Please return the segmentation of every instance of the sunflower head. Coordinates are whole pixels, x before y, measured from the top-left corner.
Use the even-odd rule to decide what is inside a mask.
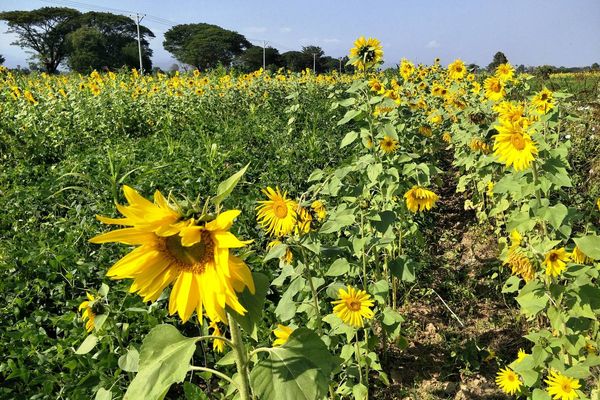
[[[496,68],[495,75],[495,76],[503,82],[506,82],[512,80],[515,71],[511,64],[507,63],[503,63],[505,64],[501,64]]]
[[[389,154],[393,153],[396,149],[398,145],[398,141],[397,141],[391,137],[386,135],[383,139],[380,140],[380,148],[384,153]]]
[[[541,91],[534,96],[532,100],[532,105],[535,111],[539,114],[545,114],[551,110],[554,106],[553,92],[548,89],[544,87]]]
[[[95,304],[97,300],[92,294],[86,292],[87,300],[83,301],[80,305],[78,309],[79,311],[83,311],[81,318],[85,322],[85,326],[87,333],[91,332],[94,328],[95,324],[96,310]]]
[[[576,391],[581,387],[579,380],[566,376],[555,370],[551,370],[549,375],[545,382],[548,386],[547,391],[553,399],[562,400],[573,400],[579,397]]]
[[[579,247],[580,246],[575,246],[571,254],[571,258],[575,263],[580,264],[584,264],[588,263],[592,261],[591,258],[586,255]]]
[[[282,193],[277,186],[275,190],[268,186],[263,192],[269,200],[259,201],[260,205],[256,208],[258,212],[257,218],[258,222],[268,234],[279,237],[287,235],[293,231],[298,217],[297,212],[297,205],[294,200],[287,198],[287,192]]]
[[[539,152],[528,131],[527,124],[523,119],[515,122],[504,119],[495,128],[499,134],[494,136],[495,142],[493,147],[494,153],[507,167],[514,166],[515,170],[517,171],[526,170]]]
[[[365,39],[365,37],[361,36],[354,42],[354,46],[350,51],[350,63],[358,68],[358,70],[367,70],[373,68],[381,62],[383,57],[383,51],[379,40],[372,38]]]
[[[564,248],[550,250],[546,255],[543,263],[546,268],[546,275],[553,277],[559,277],[566,268],[566,263],[570,260],[570,256]]]
[[[513,395],[520,391],[522,384],[519,377],[514,371],[507,367],[500,370],[496,377],[496,383],[505,394]]]
[[[404,194],[406,201],[407,208],[414,213],[425,210],[429,210],[434,206],[436,202],[439,198],[435,193],[420,186],[414,186]]]
[[[273,330],[273,334],[274,334],[276,338],[277,339],[273,341],[272,346],[274,347],[283,345],[288,341],[289,337],[294,330],[293,328],[284,325],[278,324],[276,329]]]
[[[363,290],[358,290],[348,285],[346,290],[342,288],[339,289],[338,294],[339,300],[331,302],[334,306],[333,311],[343,322],[356,328],[363,327],[364,323],[363,319],[371,319],[375,315],[371,308],[374,304],[374,303],[370,295]]]
[[[467,73],[467,71],[465,65],[463,61],[459,59],[457,59],[452,63],[448,65],[448,74],[451,80],[459,80],[464,78]]]
[[[409,80],[415,71],[415,67],[413,63],[406,59],[402,59],[400,65],[400,69],[399,67],[400,74],[404,80]]]
[[[484,81],[485,97],[490,100],[494,101],[498,101],[502,99],[506,96],[506,92],[504,87],[504,83],[498,78],[494,76],[488,78]]]
[[[519,363],[524,360],[527,355],[527,354],[524,349],[520,348],[519,348],[516,361]]]

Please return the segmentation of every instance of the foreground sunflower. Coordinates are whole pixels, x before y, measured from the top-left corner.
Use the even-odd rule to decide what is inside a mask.
[[[278,324],[276,329],[272,331],[275,336],[276,336],[276,340],[273,341],[272,345],[273,347],[280,346],[284,345],[288,341],[289,337],[294,330],[293,328],[279,324]]]
[[[549,377],[545,381],[548,385],[547,392],[552,396],[554,400],[573,400],[579,397],[576,390],[580,388],[581,386],[578,380],[564,375],[551,369]]]
[[[570,260],[570,256],[564,248],[550,250],[546,255],[543,263],[546,267],[546,274],[552,277],[558,277],[566,268],[566,263]]]
[[[506,119],[501,119],[500,125],[494,126],[499,133],[494,136],[495,142],[493,147],[494,153],[507,167],[513,166],[516,171],[526,170],[539,152],[527,129],[527,125],[521,121],[514,122]]]
[[[265,229],[267,233],[276,236],[284,236],[292,232],[295,226],[297,218],[297,206],[295,201],[286,197],[287,193],[283,191],[283,195],[277,186],[274,191],[270,186],[262,190],[269,200],[259,201],[260,205],[256,207],[258,214],[257,219],[259,224]]]
[[[129,205],[117,205],[118,210],[126,218],[116,219],[98,216],[99,221],[108,224],[124,225],[129,227],[94,236],[89,242],[98,244],[112,242],[138,246],[109,269],[106,275],[114,279],[134,279],[129,292],[136,292],[146,301],[156,301],[166,287],[173,283],[168,308],[171,315],[177,313],[183,322],[188,321],[195,309],[198,316],[202,316],[204,309],[211,320],[227,321],[226,305],[243,316],[247,311],[239,302],[236,292],[242,292],[246,286],[253,294],[255,289],[250,270],[244,262],[230,253],[230,249],[244,247],[248,242],[238,240],[229,230],[240,211],[236,210],[225,211],[209,222],[201,222],[195,219],[182,220],[181,213],[170,204],[159,191],[155,192],[153,204],[131,188],[124,185],[124,193]]]
[[[507,394],[512,395],[519,391],[522,384],[517,374],[509,368],[502,368],[498,373],[496,379],[496,384],[500,387],[503,392]]]
[[[407,207],[410,211],[414,213],[425,210],[430,210],[435,204],[435,202],[440,198],[435,193],[422,187],[418,186],[414,186],[410,190],[406,192],[404,196],[406,200]]]
[[[348,285],[347,287],[347,291],[342,288],[339,289],[338,296],[341,299],[331,302],[334,306],[333,311],[343,322],[357,328],[365,326],[363,319],[369,319],[373,318],[374,314],[370,307],[374,305],[370,295],[365,290],[358,290]]]
[[[89,293],[86,292],[86,296],[88,300],[82,302],[77,310],[81,311],[84,310],[81,317],[84,322],[85,320],[85,326],[87,333],[91,332],[94,328],[95,324],[95,317],[96,315],[93,309],[94,302],[96,301],[95,297]]]
[[[499,78],[495,77],[489,77],[484,81],[485,97],[490,100],[494,101],[498,101],[506,96],[506,92],[504,88],[504,84]]]
[[[365,37],[361,36],[354,42],[354,46],[350,51],[351,64],[355,66],[362,71],[373,67],[382,61],[383,55],[382,47],[379,41],[375,38],[371,38],[365,39]]]

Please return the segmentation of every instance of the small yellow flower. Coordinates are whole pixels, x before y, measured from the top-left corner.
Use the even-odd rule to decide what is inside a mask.
[[[545,114],[549,111],[554,107],[553,98],[553,92],[544,87],[541,91],[534,96],[531,103],[537,113],[541,114]]]
[[[521,234],[517,231],[519,230],[514,229],[510,234],[510,238],[511,242],[510,249],[513,250],[518,247],[519,247],[521,243],[523,238]]]
[[[94,328],[95,317],[96,315],[93,310],[93,306],[96,300],[96,298],[90,293],[86,292],[86,296],[88,300],[82,302],[79,307],[79,311],[84,310],[82,314],[82,320],[86,322],[85,327],[88,333],[92,331]]]
[[[517,357],[516,362],[519,363],[527,356],[527,354],[524,349],[520,348],[518,351],[518,353]]]
[[[347,291],[342,288],[339,289],[338,295],[340,299],[332,302],[334,306],[333,311],[343,322],[357,328],[364,326],[363,318],[368,319],[373,318],[374,314],[370,307],[374,306],[374,303],[370,295],[363,290],[358,290],[348,285],[347,287]]]
[[[494,192],[493,193],[494,186],[494,182],[490,181],[487,185],[487,189],[486,193],[489,198],[493,198]]]
[[[581,386],[578,380],[564,375],[557,371],[551,370],[548,379],[544,380],[546,384],[548,384],[547,392],[552,396],[554,400],[573,400],[579,397],[576,390],[580,388]]]
[[[327,211],[323,202],[319,200],[316,200],[312,202],[311,206],[312,210],[316,213],[318,220],[321,221],[326,217],[327,213]]]
[[[396,150],[398,143],[395,139],[386,135],[384,138],[380,140],[380,147],[383,152],[387,154],[393,153]]]
[[[566,268],[566,263],[570,260],[570,256],[563,247],[559,249],[554,249],[550,251],[546,254],[544,262],[543,262],[546,267],[546,274],[552,277],[558,277]]]
[[[400,65],[400,74],[404,80],[409,80],[409,79],[414,72],[415,71],[415,67],[413,63],[408,60],[404,59],[402,59]]]
[[[447,143],[450,143],[452,141],[452,137],[450,133],[448,132],[444,132],[442,136],[442,140]]]
[[[501,389],[504,393],[508,394],[513,395],[519,391],[522,384],[517,374],[508,367],[500,370],[497,375],[496,379],[496,383]]]
[[[310,232],[311,228],[312,217],[308,210],[302,206],[298,205],[296,210],[297,218],[296,224],[294,228],[294,232],[298,235],[306,234]]]
[[[419,186],[413,186],[410,190],[406,192],[404,196],[406,200],[406,204],[408,209],[414,213],[425,210],[430,210],[435,204],[435,202],[440,198],[435,193],[424,188]]]
[[[273,334],[275,335],[276,339],[277,340],[274,340],[272,345],[273,347],[277,346],[281,346],[285,344],[288,340],[294,329],[288,326],[278,324],[276,329],[273,330]]]

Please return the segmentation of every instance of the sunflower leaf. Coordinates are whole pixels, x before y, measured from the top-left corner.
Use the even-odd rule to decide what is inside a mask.
[[[222,182],[218,185],[217,192],[216,196],[212,198],[213,204],[218,205],[225,199],[229,196],[246,171],[249,165],[249,163],[237,172]]]
[[[133,399],[158,400],[163,399],[172,383],[183,382],[189,368],[189,363],[196,348],[196,338],[189,338],[182,335],[174,326],[164,324],[154,327],[143,341],[140,352],[139,371],[129,386],[123,400]]]
[[[247,311],[245,315],[241,315],[234,311],[228,309],[228,311],[233,318],[238,322],[244,331],[250,335],[253,339],[258,340],[257,331],[257,323],[261,321],[262,319],[264,304],[269,285],[269,280],[266,275],[259,273],[252,273],[255,287],[255,294],[251,294],[247,287],[239,296],[239,301]]]

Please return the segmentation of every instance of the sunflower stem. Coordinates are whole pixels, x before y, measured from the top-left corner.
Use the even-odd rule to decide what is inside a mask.
[[[236,321],[232,318],[231,314],[228,314],[228,319],[231,332],[232,343],[235,356],[235,360],[237,371],[240,376],[240,383],[238,387],[241,400],[251,400],[251,395],[248,370],[247,366],[248,358],[247,350],[244,345],[240,329]]]
[[[320,309],[318,299],[318,294],[314,286],[310,269],[308,265],[306,253],[304,248],[300,247],[301,252],[306,273],[306,279],[308,280],[309,284],[312,294],[317,320],[317,331],[319,336],[322,335],[322,323]]]
[[[359,344],[358,334],[358,330],[356,330],[355,333],[355,356],[359,371],[359,381],[362,385],[363,382],[363,378],[361,362],[362,360]]]
[[[231,378],[225,374],[213,369],[205,367],[197,366],[190,366],[189,370],[196,371],[208,372],[223,379],[227,381],[231,384],[233,385],[241,391],[241,390],[237,383]]]
[[[536,162],[532,162],[532,169],[535,188],[535,192],[538,205],[540,209],[542,205],[541,200],[541,189],[539,186],[539,180]],[[545,221],[541,220],[542,226],[542,230],[544,235],[548,234],[547,233],[547,230]]]

